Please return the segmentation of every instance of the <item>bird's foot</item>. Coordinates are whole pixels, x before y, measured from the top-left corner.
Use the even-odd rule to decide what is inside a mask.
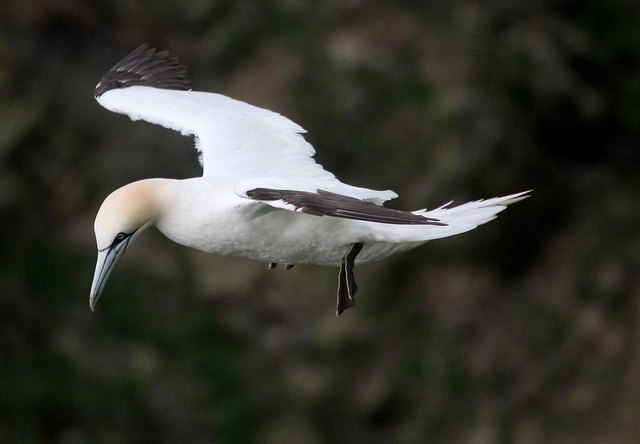
[[[269,262],[268,267],[268,269],[274,269],[277,267],[278,263],[274,262]],[[289,270],[295,266],[295,264],[286,264],[285,267],[286,270]]]
[[[355,301],[354,296],[358,290],[353,271],[355,259],[362,249],[364,245],[361,243],[353,243],[346,255],[343,257],[338,276],[337,304],[336,309],[336,315],[338,316],[345,310],[355,305]]]

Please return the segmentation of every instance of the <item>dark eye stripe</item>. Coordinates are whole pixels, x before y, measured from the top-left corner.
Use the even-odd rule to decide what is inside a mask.
[[[111,243],[111,248],[112,248],[121,243],[130,237],[130,234],[124,233],[125,232],[121,232],[116,235],[112,244]]]

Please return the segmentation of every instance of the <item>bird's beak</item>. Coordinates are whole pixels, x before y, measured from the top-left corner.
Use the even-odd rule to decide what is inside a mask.
[[[90,292],[90,298],[89,302],[91,310],[93,311],[108,279],[116,263],[125,252],[127,242],[106,248],[98,252],[96,267]]]

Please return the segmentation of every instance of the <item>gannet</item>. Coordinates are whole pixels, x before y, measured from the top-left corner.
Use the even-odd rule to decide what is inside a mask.
[[[419,246],[431,240],[463,233],[491,220],[508,205],[528,197],[528,191],[451,207],[451,202],[433,210],[401,211],[384,207],[383,203],[398,196],[392,190],[378,191],[345,184],[313,160],[314,148],[302,137],[306,130],[282,115],[218,94],[191,90],[184,65],[166,51],[159,51],[144,44],[133,51],[105,74],[95,88],[95,99],[106,109],[129,116],[133,121],[144,120],[194,137],[203,173],[202,177],[179,180],[157,178],[137,181],[117,189],[104,200],[96,216],[94,227],[98,253],[97,262],[90,293],[90,306],[93,310],[116,263],[134,240],[153,225],[174,242],[208,252],[243,257],[265,262],[273,269],[278,264],[315,264],[339,267],[336,315],[354,305],[357,288],[353,273],[354,265],[383,259]]]

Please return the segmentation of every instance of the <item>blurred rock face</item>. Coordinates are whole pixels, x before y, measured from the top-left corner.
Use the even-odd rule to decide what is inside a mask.
[[[638,340],[640,231],[639,174],[639,39],[636,6],[598,1],[552,7],[456,2],[392,6],[376,2],[156,2],[151,10],[119,2],[102,5],[73,1],[14,3],[0,6],[0,249],[0,441],[5,442],[381,442],[637,442],[640,360]],[[104,111],[91,98],[96,81],[122,56],[144,41],[167,48],[189,66],[195,89],[220,92],[282,113],[305,127],[321,164],[351,183],[399,192],[396,208],[436,207],[454,196],[457,202],[534,188],[534,197],[502,214],[498,221],[460,237],[432,243],[406,255],[361,268],[359,307],[339,319],[333,317],[335,271],[313,266],[268,273],[260,263],[204,255],[175,245],[157,234],[145,234],[127,254],[97,314],[86,305],[94,258],[92,223],[99,204],[108,193],[127,182],[149,177],[188,177],[200,174],[190,139]]]

